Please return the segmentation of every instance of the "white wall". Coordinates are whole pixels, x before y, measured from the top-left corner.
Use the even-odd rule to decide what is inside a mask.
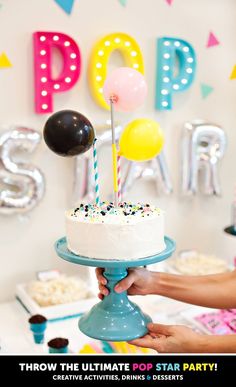
[[[236,118],[235,111],[236,81],[230,81],[229,76],[235,61],[235,42],[236,28],[235,17],[236,5],[234,0],[175,0],[170,8],[164,0],[129,0],[126,8],[122,7],[117,0],[75,0],[73,15],[68,16],[51,0],[2,0],[3,7],[0,11],[0,52],[5,51],[13,64],[13,68],[0,70],[0,125],[23,124],[41,131],[47,116],[34,114],[33,105],[33,82],[32,33],[37,30],[60,31],[71,35],[78,43],[82,52],[83,64],[82,76],[77,86],[63,95],[57,95],[55,99],[55,111],[66,107],[77,110],[87,115],[94,124],[103,124],[108,117],[108,113],[99,108],[91,98],[88,89],[86,73],[88,59],[91,48],[99,38],[108,33],[119,31],[129,33],[139,42],[145,59],[146,77],[149,87],[149,94],[144,106],[134,113],[117,115],[117,119],[126,122],[135,117],[145,116],[155,119],[161,123],[166,135],[166,155],[173,178],[175,191],[172,196],[158,198],[152,184],[144,184],[138,183],[130,193],[129,198],[148,200],[157,204],[166,210],[166,233],[176,239],[178,249],[197,248],[203,252],[213,253],[231,260],[235,253],[236,240],[221,231],[230,221],[230,209],[235,181],[235,166]],[[84,269],[59,261],[53,249],[53,244],[56,239],[64,234],[63,210],[70,205],[73,177],[73,160],[58,157],[50,152],[43,142],[32,157],[32,162],[44,171],[47,182],[47,190],[43,201],[29,214],[28,219],[22,219],[17,216],[0,216],[1,233],[0,238],[0,300],[13,298],[15,283],[32,279],[36,270],[58,267],[73,272],[79,271],[84,273]],[[228,137],[228,149],[221,168],[221,182],[224,195],[220,198],[205,198],[200,195],[191,199],[182,198],[179,191],[180,175],[180,158],[179,145],[183,121],[202,118],[220,125],[225,129]],[[155,58],[156,38],[165,35],[180,37],[192,43],[198,55],[198,70],[196,80],[190,91],[182,95],[177,95],[174,101],[175,108],[170,112],[159,112],[154,110]],[[201,81],[214,87],[215,91],[205,100],[201,99],[199,85]],[[211,29],[219,39],[222,45],[209,49],[205,48],[208,34]]]

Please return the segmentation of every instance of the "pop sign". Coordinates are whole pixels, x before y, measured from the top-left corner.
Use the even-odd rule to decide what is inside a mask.
[[[65,34],[57,32],[37,32],[33,33],[34,43],[35,92],[35,112],[40,114],[53,112],[53,94],[68,91],[74,86],[79,79],[81,70],[81,55],[80,50],[76,42],[69,36]],[[189,88],[193,82],[196,70],[196,54],[191,44],[184,40],[171,37],[162,37],[157,40],[157,59],[156,82],[156,100],[155,107],[160,110],[171,110],[173,105],[173,94],[177,92],[182,92]],[[130,35],[123,33],[112,33],[107,35],[97,42],[92,51],[89,62],[89,84],[92,96],[100,107],[105,109],[109,109],[103,95],[103,87],[107,74],[108,62],[113,51],[118,50],[124,59],[125,66],[133,68],[144,74],[144,64],[142,52],[137,42]],[[52,73],[53,49],[59,50],[62,60],[62,69],[57,78],[53,78]]]

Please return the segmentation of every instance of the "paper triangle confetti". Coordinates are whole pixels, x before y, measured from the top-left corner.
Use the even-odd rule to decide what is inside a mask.
[[[173,1],[174,0],[165,0],[167,4],[171,6]]]
[[[201,84],[201,94],[203,99],[206,99],[204,98],[208,97],[208,95],[212,93],[214,89],[212,89],[214,88],[206,84]]]
[[[127,5],[127,0],[118,0],[120,4],[124,7]]]
[[[216,37],[212,32],[210,32],[208,38],[207,44],[207,48],[209,48],[220,44],[220,43]]]
[[[54,0],[64,11],[65,12],[69,15],[71,14],[74,3],[75,0]]]
[[[1,53],[3,54],[0,54],[0,68],[5,68],[12,67],[12,65],[10,61],[5,53]]]
[[[234,66],[231,73],[230,77],[231,81],[232,79],[236,79],[236,65],[234,65]]]

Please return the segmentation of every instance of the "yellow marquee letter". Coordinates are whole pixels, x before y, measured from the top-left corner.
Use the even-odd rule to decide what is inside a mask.
[[[139,71],[143,74],[144,72],[144,65],[142,53],[139,46],[136,41],[132,37],[127,34],[123,33],[113,33],[108,35],[107,35],[97,42],[94,47],[90,58],[89,65],[89,74],[88,72],[89,79],[89,83],[91,92],[96,102],[103,108],[108,110],[109,107],[104,98],[103,93],[103,87],[107,74],[107,69],[109,61],[110,56],[114,50],[118,50],[122,54],[125,63],[124,66],[131,67]]]

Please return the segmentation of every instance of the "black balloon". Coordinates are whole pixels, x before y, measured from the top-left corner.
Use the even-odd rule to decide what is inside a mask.
[[[52,115],[47,121],[44,127],[44,139],[47,145],[52,151],[61,156],[67,157],[81,154],[87,151],[93,144],[95,136],[94,129],[92,125],[88,119],[84,116],[76,111],[68,110],[62,110]]]
[[[233,224],[232,226],[229,226],[224,229],[225,232],[231,235],[232,235],[236,236],[236,228]]]

